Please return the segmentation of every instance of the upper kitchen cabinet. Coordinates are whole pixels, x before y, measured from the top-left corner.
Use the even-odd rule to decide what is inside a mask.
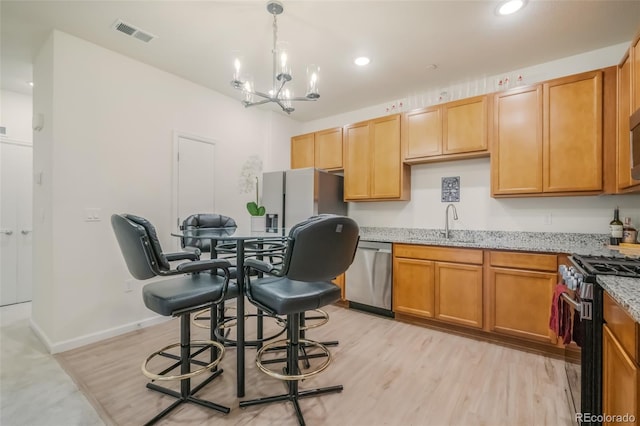
[[[344,193],[345,201],[408,200],[410,196],[410,167],[402,163],[400,136],[400,114],[393,115],[345,126],[344,131]]]
[[[599,70],[548,81],[535,86],[494,94],[494,111],[492,159],[492,196],[498,197],[581,195],[596,194],[603,191],[603,142],[604,136],[603,101],[604,97],[603,72]],[[615,127],[610,125],[608,137],[615,134]],[[608,84],[615,83],[615,74]]]
[[[343,157],[342,128],[334,128],[303,135],[292,137],[291,142],[291,169],[299,168],[312,167],[328,170],[341,170],[343,167]]]
[[[315,132],[315,145],[314,149],[315,157],[315,167],[317,168],[329,170],[338,170],[343,168],[343,132],[342,127]]]
[[[631,63],[631,90],[632,94],[631,101],[631,113],[640,109],[640,31],[636,36],[631,45],[630,53]]]
[[[403,158],[406,163],[415,164],[477,157],[489,155],[488,148],[488,97],[484,95],[460,100],[404,113],[402,125]]]
[[[625,56],[617,70],[618,74],[617,101],[618,108],[617,113],[617,124],[618,128],[616,150],[611,155],[612,160],[609,164],[610,169],[615,170],[616,175],[613,180],[616,186],[608,191],[616,193],[640,191],[640,180],[636,180],[631,177],[631,153],[630,124],[629,120],[632,110],[632,85],[631,76],[632,64],[631,59],[632,53],[631,49]]]
[[[291,169],[300,168],[315,167],[314,154],[314,142],[315,138],[313,133],[301,135],[291,138]]]
[[[495,94],[494,100],[494,144],[491,160],[491,169],[492,175],[491,182],[493,195],[510,194],[529,194],[542,192],[542,172],[543,168],[542,141],[542,85],[530,87]]]

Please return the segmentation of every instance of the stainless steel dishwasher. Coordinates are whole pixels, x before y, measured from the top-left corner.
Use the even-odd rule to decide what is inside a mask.
[[[393,317],[392,306],[392,243],[373,242],[360,240],[353,263],[346,272],[346,280],[345,284],[346,298],[349,302],[350,307]]]

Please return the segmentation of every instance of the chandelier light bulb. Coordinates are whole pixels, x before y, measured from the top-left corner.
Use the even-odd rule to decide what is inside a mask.
[[[319,91],[318,87],[319,73],[320,69],[319,66],[312,64],[307,67],[307,88],[306,97],[310,99],[315,99],[319,98]]]
[[[253,103],[254,99],[253,90],[253,85],[251,81],[247,81],[242,84],[243,89],[243,93],[244,97],[243,102],[245,105],[248,104]]]
[[[288,60],[288,44],[285,42],[280,42],[277,46],[277,53],[279,57],[279,67],[277,75],[277,81],[289,81],[292,79],[291,74],[291,69],[290,64]]]
[[[243,84],[243,83],[241,79],[241,61],[239,58],[235,58],[234,61],[234,70],[232,79],[231,84],[234,88],[239,89],[243,89],[244,91]]]

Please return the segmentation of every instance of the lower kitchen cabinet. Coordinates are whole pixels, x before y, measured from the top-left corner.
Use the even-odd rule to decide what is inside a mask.
[[[335,284],[341,289],[341,299],[342,301],[346,300],[345,297],[345,275],[346,274],[342,273],[333,280],[331,281]]]
[[[630,424],[638,424],[638,400],[639,394],[638,389],[639,381],[637,357],[638,343],[638,331],[639,325],[606,293],[604,294],[603,309],[604,321],[602,342],[603,346],[602,398],[603,402],[603,413],[613,416],[623,416],[627,414],[634,416],[636,420]],[[614,423],[602,422],[606,425]],[[616,420],[612,416],[611,420]]]
[[[637,417],[638,399],[638,368],[634,361],[628,356],[612,332],[610,328],[605,325],[603,327],[603,378],[602,382],[603,390],[603,412],[608,415],[613,416],[631,414]],[[615,423],[605,421],[603,425],[613,424]],[[634,422],[631,424],[638,424]]]
[[[556,335],[550,331],[549,326],[550,303],[557,280],[557,255],[547,254],[491,251],[490,255],[489,280],[490,307],[489,326],[490,331],[531,340],[554,344],[558,341]]]
[[[482,250],[396,244],[394,248],[393,278],[394,282],[393,293],[393,312],[443,321],[482,329],[483,305],[483,275],[482,270],[483,254]]]
[[[434,262],[426,260],[397,257],[394,255],[393,264],[393,312],[402,313],[428,318],[434,318]]]
[[[470,265],[440,262],[435,262],[435,318],[441,320],[478,328],[482,328],[483,306],[483,270],[482,265]]]

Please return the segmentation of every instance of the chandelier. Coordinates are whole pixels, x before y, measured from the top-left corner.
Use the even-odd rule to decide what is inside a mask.
[[[272,57],[273,65],[272,88],[266,93],[255,90],[253,82],[248,78],[243,77],[241,73],[242,64],[239,58],[234,59],[234,71],[231,86],[243,92],[242,104],[246,107],[265,104],[271,102],[278,104],[288,115],[296,109],[292,107],[292,101],[315,101],[320,97],[318,89],[319,68],[316,64],[307,66],[307,89],[304,97],[294,97],[292,91],[285,87],[286,83],[292,80],[290,63],[286,49],[282,44],[278,44],[277,35],[277,16],[283,13],[284,8],[281,2],[276,0],[270,0],[267,4],[267,11],[273,15],[273,36]]]

